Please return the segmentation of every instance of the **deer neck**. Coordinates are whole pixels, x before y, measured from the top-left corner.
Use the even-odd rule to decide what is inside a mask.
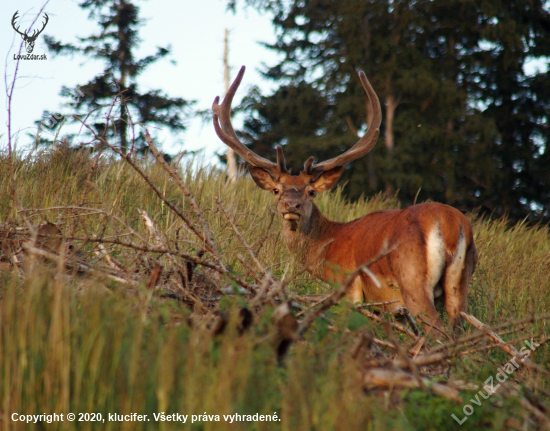
[[[323,216],[319,209],[313,204],[311,215],[308,219],[302,218],[299,222],[291,221],[283,221],[283,236],[288,249],[296,255],[300,261],[311,274],[315,276],[321,276],[328,247],[331,243],[332,234],[336,227],[342,223],[333,222]]]

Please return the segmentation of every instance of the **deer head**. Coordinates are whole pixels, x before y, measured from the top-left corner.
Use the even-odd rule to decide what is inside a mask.
[[[23,39],[25,43],[25,47],[28,53],[32,53],[36,39],[42,32],[46,26],[48,22],[49,18],[47,14],[44,14],[45,18],[45,22],[43,22],[42,30],[33,30],[33,34],[29,36],[28,33],[29,29],[27,32],[23,33],[19,30],[19,25],[16,29],[15,25],[18,18],[18,11],[12,16],[12,26],[16,32],[20,34]]]
[[[293,176],[286,168],[284,154],[281,146],[277,146],[277,163],[272,162],[256,154],[246,147],[237,137],[231,124],[230,113],[232,100],[245,72],[243,65],[220,106],[218,96],[214,101],[212,109],[214,114],[214,127],[219,138],[249,164],[248,169],[257,185],[262,189],[270,191],[275,195],[277,203],[277,211],[282,218],[294,225],[301,221],[308,221],[311,216],[314,205],[313,200],[316,194],[330,189],[336,184],[343,172],[346,164],[368,153],[374,146],[378,138],[381,119],[381,107],[377,96],[363,72],[359,72],[360,80],[369,100],[372,113],[366,134],[351,148],[337,157],[315,164],[312,156],[305,162],[303,171],[297,176]]]

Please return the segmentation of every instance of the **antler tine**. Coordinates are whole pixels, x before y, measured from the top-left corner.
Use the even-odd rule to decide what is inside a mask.
[[[282,147],[279,144],[276,148],[277,154],[277,162],[278,170],[283,173],[288,173],[288,171],[286,167],[286,163]]]
[[[18,11],[15,12],[12,18],[12,26],[16,32],[23,36],[25,36],[25,34],[20,32],[19,30],[20,26],[19,26],[16,28],[15,26],[17,18],[20,18],[16,15],[18,15]]]
[[[16,29],[15,27],[16,21],[19,17],[18,16],[18,11],[16,11],[12,18],[12,26],[16,32],[23,36],[27,36],[30,40],[34,40],[44,30],[49,20],[47,13],[44,13],[45,18],[45,22],[43,22],[43,26],[41,30],[38,30],[34,29],[32,34],[30,37],[27,33],[31,30],[27,30],[26,34],[19,31],[20,26],[19,25]]]
[[[308,158],[304,164],[304,170],[303,172],[308,175],[311,175],[312,173],[312,168],[315,158],[312,156]]]
[[[234,81],[225,96],[220,106],[219,101],[219,96],[216,97],[212,106],[214,128],[219,138],[247,162],[254,166],[266,169],[275,174],[286,171],[285,167],[283,171],[280,167],[284,167],[284,157],[281,150],[277,149],[278,157],[278,163],[276,164],[258,155],[245,146],[237,137],[232,126],[230,117],[231,105],[234,96],[242,80],[245,70],[245,66],[242,66]]]
[[[43,22],[43,26],[41,30],[40,31],[36,30],[33,31],[33,33],[32,38],[36,38],[38,35],[42,33],[46,26],[49,20],[48,14],[44,13],[45,17],[45,22]]]
[[[379,100],[376,94],[364,73],[360,70],[359,77],[362,85],[366,93],[372,108],[373,114],[365,135],[351,148],[342,154],[336,157],[312,166],[313,160],[309,158],[304,167],[304,172],[311,175],[319,174],[323,172],[339,166],[343,166],[352,161],[368,153],[375,145],[379,135],[379,128],[381,121],[381,108]]]

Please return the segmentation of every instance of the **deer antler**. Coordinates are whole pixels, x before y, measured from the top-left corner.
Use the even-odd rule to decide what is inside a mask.
[[[303,172],[309,175],[316,175],[339,166],[343,166],[352,161],[361,157],[371,151],[377,141],[379,134],[379,128],[381,121],[381,108],[379,100],[376,94],[365,75],[361,70],[358,75],[369,100],[373,113],[370,121],[368,125],[366,134],[351,148],[342,154],[336,157],[315,165],[313,163],[315,158],[311,157],[305,162]]]
[[[258,155],[245,146],[237,137],[232,126],[230,117],[231,105],[234,96],[240,84],[245,71],[245,66],[242,66],[234,81],[225,96],[221,105],[219,103],[219,96],[216,97],[213,103],[212,108],[214,114],[213,119],[215,131],[220,139],[246,161],[252,165],[268,170],[277,177],[282,173],[287,173],[283,151],[281,146],[277,146],[277,162],[276,164]]]
[[[42,34],[41,33],[45,28],[49,20],[48,14],[44,14],[45,18],[45,22],[43,22],[43,26],[41,30],[33,30],[33,33],[31,37],[27,33],[23,33],[19,31],[19,25],[16,29],[15,27],[15,23],[18,18],[18,11],[16,11],[12,18],[12,26],[17,33],[18,33],[26,39],[32,41],[36,39],[38,35]]]
[[[24,37],[27,36],[26,34],[19,31],[19,25],[16,29],[15,24],[16,20],[20,17],[16,16],[18,15],[18,11],[15,12],[12,18],[12,26],[16,32],[20,34],[20,35]]]
[[[34,30],[33,32],[33,36],[32,34],[31,39],[36,39],[36,37],[42,33],[46,26],[49,20],[48,14],[44,13],[45,19],[45,21],[41,30],[40,31]]]
[[[277,145],[277,160],[276,164],[258,155],[245,146],[237,137],[231,123],[230,113],[232,100],[242,80],[246,66],[242,66],[238,74],[224,98],[223,103],[219,105],[219,95],[215,98],[212,108],[214,115],[214,127],[219,138],[250,164],[267,170],[277,177],[282,173],[288,173],[282,147]],[[358,75],[366,93],[373,112],[366,134],[351,148],[339,156],[314,165],[314,157],[308,158],[304,165],[304,174],[315,176],[336,167],[342,166],[366,154],[374,147],[379,135],[379,128],[381,121],[381,109],[379,99],[362,70]]]

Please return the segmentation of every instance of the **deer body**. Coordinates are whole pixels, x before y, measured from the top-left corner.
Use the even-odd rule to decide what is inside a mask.
[[[425,313],[428,320],[437,326],[443,325],[434,305],[435,298],[442,298],[452,325],[460,324],[460,311],[465,311],[467,287],[475,266],[477,258],[471,226],[466,218],[454,208],[436,203],[427,203],[413,206],[403,210],[393,210],[377,211],[347,223],[332,222],[324,217],[315,206],[310,221],[303,226],[291,221],[283,221],[283,235],[288,248],[301,256],[305,266],[311,274],[329,283],[341,283],[346,275],[361,265],[372,260],[386,245],[393,251],[369,266],[383,286],[379,289],[366,274],[358,276],[348,292],[349,299],[352,303],[367,301],[379,302],[398,301],[383,307],[389,312],[404,306],[414,315]]]
[[[252,152],[239,141],[231,125],[230,114],[231,102],[244,74],[243,66],[220,106],[218,97],[213,104],[215,130],[221,140],[249,163],[248,169],[253,179],[259,187],[274,194],[278,213],[283,219],[283,235],[288,248],[297,254],[309,272],[327,282],[336,283],[343,281],[346,274],[371,261],[387,247],[391,251],[368,266],[382,285],[378,288],[366,274],[357,276],[347,292],[351,302],[369,301],[380,302],[396,301],[384,307],[390,312],[405,306],[414,317],[423,315],[430,324],[442,328],[443,324],[435,307],[436,298],[442,298],[451,323],[456,326],[461,323],[460,312],[466,311],[466,298],[469,281],[475,269],[477,258],[471,225],[464,215],[452,207],[436,203],[418,204],[402,210],[377,211],[347,223],[333,222],[324,217],[313,201],[316,194],[330,189],[336,184],[343,172],[346,164],[368,153],[374,146],[378,137],[381,118],[381,110],[378,98],[364,74],[360,72],[359,77],[368,99],[372,113],[366,134],[351,148],[335,158],[315,164],[312,156],[305,162],[304,169],[298,176],[293,176],[286,168],[282,147],[277,146],[277,163],[272,162]]]

